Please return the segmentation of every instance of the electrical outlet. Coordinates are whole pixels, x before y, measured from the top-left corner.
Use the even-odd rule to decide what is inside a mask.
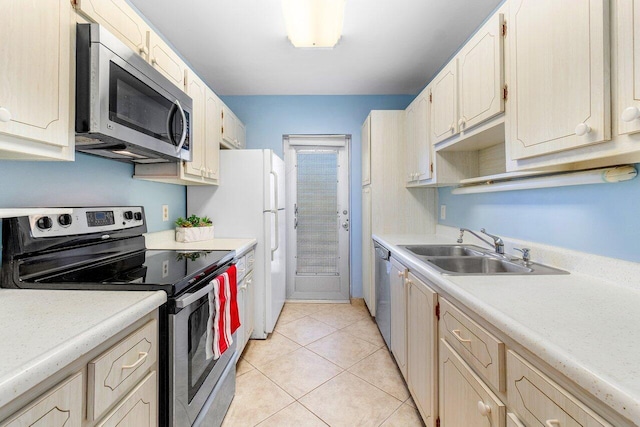
[[[166,278],[169,274],[169,262],[168,260],[164,260],[162,264],[162,278]]]
[[[446,218],[446,205],[441,205],[440,208],[440,218],[441,220],[445,220]]]
[[[162,221],[168,221],[169,219],[169,206],[167,205],[162,205]]]

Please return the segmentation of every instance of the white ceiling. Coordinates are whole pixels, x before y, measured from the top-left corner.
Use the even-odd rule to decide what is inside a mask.
[[[294,48],[287,39],[279,0],[128,0],[144,14],[219,95],[386,94],[417,94],[433,76],[502,0],[347,0],[342,39],[333,50],[304,50]]]

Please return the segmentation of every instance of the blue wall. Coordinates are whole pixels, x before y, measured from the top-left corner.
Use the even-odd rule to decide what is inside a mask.
[[[589,185],[466,195],[451,195],[451,188],[439,188],[439,205],[446,205],[446,220],[440,220],[439,224],[475,229],[486,228],[489,232],[514,238],[547,244],[636,262],[640,262],[640,177],[629,181],[615,184]],[[635,167],[640,170],[640,163]]]
[[[0,161],[0,208],[31,207],[51,207],[108,205],[144,205],[149,231],[158,231],[173,228],[173,221],[179,216],[184,216],[186,209],[186,188],[181,186],[144,181],[133,179],[133,165],[88,155],[77,153],[75,162]],[[162,204],[169,205],[170,222],[162,222]]]
[[[361,149],[360,132],[361,126],[370,110],[384,110],[405,109],[415,96],[402,95],[392,96],[230,96],[221,98],[247,126],[247,148],[266,148],[274,150],[279,156],[283,155],[282,135],[287,134],[352,134],[351,153],[351,264],[351,293],[353,297],[362,297],[362,289],[361,206]]]

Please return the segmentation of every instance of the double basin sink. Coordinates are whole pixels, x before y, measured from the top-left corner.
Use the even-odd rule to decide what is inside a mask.
[[[536,275],[569,274],[565,271],[535,263],[526,263],[522,260],[504,255],[499,255],[489,250],[473,245],[402,245],[401,247],[408,251],[422,261],[426,262],[441,273],[448,275],[502,275],[506,274],[517,275]]]

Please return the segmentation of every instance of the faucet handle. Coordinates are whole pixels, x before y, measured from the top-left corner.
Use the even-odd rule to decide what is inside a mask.
[[[464,229],[461,228],[460,231],[459,238],[458,236],[457,242],[458,244],[462,244],[463,243],[463,239]]]
[[[518,248],[514,248],[514,250],[516,250],[522,253],[522,260],[526,263],[530,262],[530,251],[532,251],[528,248],[521,248],[523,249]]]

